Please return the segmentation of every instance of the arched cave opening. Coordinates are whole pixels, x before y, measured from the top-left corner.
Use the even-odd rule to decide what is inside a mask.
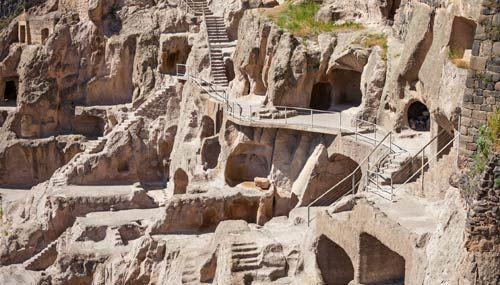
[[[354,280],[354,269],[353,264],[349,256],[344,249],[324,235],[321,235],[317,241],[316,260],[324,283],[330,285],[347,285],[350,281]]]
[[[201,158],[204,169],[204,170],[213,169],[217,166],[218,162],[219,155],[221,151],[221,147],[219,141],[218,136],[213,136],[215,137],[206,138],[203,140],[201,148]]]
[[[449,42],[450,54],[451,59],[459,59],[464,57],[465,51],[471,49],[474,41],[475,32],[477,24],[473,20],[458,16],[454,18]]]
[[[16,79],[12,79],[10,80],[6,80],[5,82],[3,98],[4,98],[4,105],[13,106],[15,106],[17,102],[17,94],[18,92]]]
[[[405,276],[405,259],[397,253],[386,246],[372,235],[363,232],[360,236],[360,266],[359,271],[360,278],[359,282],[363,284],[403,284]]]
[[[269,147],[252,143],[238,144],[238,148],[230,154],[227,160],[225,171],[225,176],[227,184],[232,187],[236,186],[244,182],[253,182],[255,177],[267,177],[270,172],[270,162],[272,153],[272,149]]]
[[[314,170],[315,175],[311,179],[304,192],[302,199],[301,205],[308,205],[322,195],[322,198],[311,206],[321,206],[330,205],[336,201],[347,193],[352,190],[354,184],[354,193],[357,193],[358,184],[362,177],[362,173],[359,168],[354,175],[354,179],[351,177],[339,184],[343,179],[355,171],[359,165],[356,161],[346,155],[338,154],[333,154],[329,160],[328,164],[318,165]],[[325,194],[328,191],[336,185],[336,190]]]
[[[41,30],[41,43],[44,44],[45,44],[47,39],[48,39],[49,35],[49,29],[47,28],[45,28]]]
[[[407,113],[408,126],[413,130],[418,131],[430,131],[430,114],[428,109],[426,105],[419,101],[415,101],[408,106]]]
[[[180,168],[175,171],[174,176],[174,194],[185,194],[187,190],[188,182],[189,184],[189,179],[187,173],[182,169]]]
[[[361,73],[356,71],[351,70],[335,69],[329,76],[333,92],[332,91],[333,96],[332,99],[335,109],[346,109],[352,107],[356,107],[360,105],[362,100],[362,94],[360,86],[361,84]]]
[[[319,82],[314,85],[312,90],[310,102],[310,109],[326,110],[330,109],[332,103],[332,99],[331,95],[332,89],[330,83],[326,82]]]
[[[201,131],[200,138],[202,139],[213,136],[215,133],[215,124],[213,119],[206,115],[202,117],[201,126]]]

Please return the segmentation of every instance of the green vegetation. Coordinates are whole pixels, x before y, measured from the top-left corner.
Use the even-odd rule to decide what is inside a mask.
[[[488,118],[488,122],[480,128],[476,139],[477,149],[473,157],[473,162],[468,173],[469,181],[466,191],[470,192],[476,186],[474,181],[477,181],[477,177],[484,171],[492,155],[500,151],[500,110],[495,110]],[[500,181],[498,177],[495,181],[495,185],[500,185]]]
[[[362,36],[354,42],[357,44],[359,44],[367,48],[371,48],[375,46],[379,46],[383,49],[382,58],[383,60],[387,60],[388,44],[387,35],[384,33],[377,33],[373,34],[367,34]]]
[[[270,10],[266,13],[281,29],[286,30],[298,37],[312,37],[324,32],[338,32],[358,30],[362,29],[363,27],[360,23],[350,22],[339,24],[331,22],[318,21],[315,17],[320,8],[320,5],[312,0],[309,0],[300,4],[293,4],[289,2]]]
[[[455,51],[451,49],[448,52],[448,57],[455,66],[462,69],[469,69],[470,67],[470,62],[467,61],[463,59],[463,55],[462,55],[456,51]]]

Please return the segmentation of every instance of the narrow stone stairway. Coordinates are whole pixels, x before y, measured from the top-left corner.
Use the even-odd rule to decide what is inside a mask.
[[[175,92],[175,86],[169,86],[164,89],[157,91],[153,97],[147,100],[142,104],[133,112],[128,113],[126,119],[122,122],[114,127],[111,132],[95,140],[91,140],[84,143],[84,151],[74,156],[68,163],[57,170],[49,180],[49,185],[53,187],[68,185],[69,181],[69,178],[76,173],[79,176],[84,176],[88,170],[84,163],[94,154],[99,153],[105,149],[109,137],[118,132],[123,132],[125,131],[142,116],[153,118],[160,116],[165,112],[164,108],[162,107],[168,103],[168,98],[171,94],[171,92]]]
[[[260,260],[260,256],[261,250],[255,242],[245,242],[243,243],[234,243],[231,245],[232,257],[232,271],[235,272],[253,271],[258,269],[261,267]]]
[[[182,276],[181,280],[182,284],[200,284],[199,279],[198,269],[196,265],[196,260],[195,258],[191,256],[187,256],[184,261],[184,267],[182,272]]]

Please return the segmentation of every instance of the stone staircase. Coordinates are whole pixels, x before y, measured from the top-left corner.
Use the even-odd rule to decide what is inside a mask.
[[[44,270],[50,266],[55,260],[57,256],[57,244],[58,240],[56,239],[50,243],[40,252],[29,259],[22,264],[26,270],[39,271]]]
[[[228,86],[228,79],[226,74],[226,70],[224,62],[224,57],[222,47],[229,42],[229,39],[223,18],[216,16],[205,16],[206,21],[207,31],[210,48],[211,70],[215,85]]]
[[[395,152],[388,155],[388,157],[382,162],[378,168],[377,172],[379,176],[380,181],[379,181],[381,185],[391,185],[391,179],[394,180],[395,178],[405,165],[405,161],[406,163],[410,157],[410,153],[399,153]]]
[[[120,246],[124,245],[124,243],[118,228],[116,227],[112,228],[111,228],[108,230],[111,235],[112,243],[113,241],[114,246]]]
[[[182,0],[195,12],[195,16],[203,16],[207,30],[207,39],[210,50],[210,57],[211,73],[213,77],[213,83],[222,86],[228,86],[228,81],[224,60],[223,48],[229,46],[229,38],[223,17],[215,16],[209,7],[206,0]]]
[[[241,243],[231,243],[231,250],[232,254],[231,258],[232,262],[232,272],[236,272],[253,271],[261,268],[261,262],[260,258],[261,250],[255,242],[245,242]]]
[[[169,96],[176,92],[175,86],[170,86],[165,89],[157,91],[153,97],[147,100],[137,108],[138,109],[134,112],[135,116],[141,116],[151,118],[156,118],[165,114],[167,109],[167,107],[169,100]]]
[[[142,104],[133,112],[127,113],[126,119],[114,127],[111,132],[95,140],[88,141],[84,143],[84,151],[76,155],[65,165],[57,170],[53,175],[49,181],[50,186],[54,187],[67,185],[69,181],[69,178],[75,175],[84,176],[90,168],[86,163],[93,155],[101,152],[105,149],[108,139],[116,133],[127,131],[126,130],[141,117],[155,118],[164,114],[168,103],[168,98],[171,93],[176,91],[174,86],[168,86],[167,88],[157,91],[153,97],[147,100]]]
[[[184,261],[184,268],[183,268],[181,280],[182,284],[200,284],[199,278],[200,279],[198,267],[196,265],[196,260],[195,258],[191,256],[187,256]]]
[[[46,269],[54,263],[57,257],[58,252],[57,248],[58,244],[61,240],[61,238],[65,236],[67,232],[71,227],[68,227],[58,238],[51,242],[41,251],[33,256],[29,259],[23,262],[23,266],[26,270],[37,271],[41,271]]]

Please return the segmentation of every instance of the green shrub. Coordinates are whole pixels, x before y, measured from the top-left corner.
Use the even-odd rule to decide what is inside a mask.
[[[266,14],[282,29],[286,30],[298,37],[312,37],[324,32],[338,32],[363,29],[363,27],[360,23],[350,22],[339,24],[332,22],[317,21],[315,17],[320,8],[319,4],[311,0],[298,4],[293,4],[290,2],[285,3],[282,7],[275,9]]]
[[[469,178],[474,179],[484,171],[489,160],[494,153],[498,153],[500,149],[500,141],[499,137],[500,133],[500,110],[495,110],[488,118],[487,124],[483,125],[479,130],[478,135],[476,141],[477,149],[473,156],[473,163],[470,169],[469,174]]]

